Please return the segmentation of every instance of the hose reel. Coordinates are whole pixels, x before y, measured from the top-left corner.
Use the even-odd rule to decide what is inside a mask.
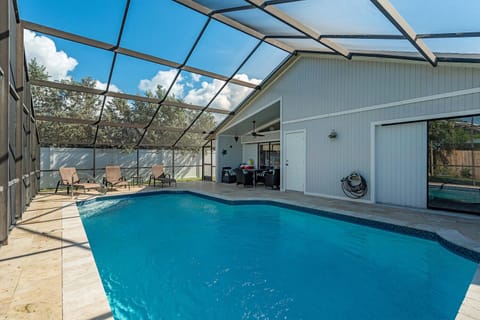
[[[358,199],[364,196],[367,192],[367,184],[365,179],[359,174],[353,171],[351,174],[341,179],[342,190],[347,197],[354,199]]]

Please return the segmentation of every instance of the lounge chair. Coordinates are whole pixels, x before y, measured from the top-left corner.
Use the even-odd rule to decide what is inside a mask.
[[[76,168],[72,167],[64,167],[59,169],[60,179],[57,184],[56,188],[55,193],[57,193],[59,186],[63,186],[67,187],[67,194],[69,194],[71,187],[76,189],[83,188],[85,193],[87,189],[100,189],[101,185],[97,183],[85,182],[81,182],[76,171]],[[73,188],[72,191],[73,194]]]
[[[164,184],[168,184],[170,187],[172,183],[175,183],[175,187],[176,185],[176,180],[169,175],[170,174],[165,174],[163,165],[153,165],[152,168],[152,173],[149,180],[149,184],[150,186],[152,179],[153,181],[154,188],[156,185],[156,180],[160,181],[162,188]]]
[[[128,182],[122,174],[120,166],[106,166],[105,169],[105,184],[108,188],[109,185],[111,188],[124,186],[126,188],[127,186],[130,187]]]

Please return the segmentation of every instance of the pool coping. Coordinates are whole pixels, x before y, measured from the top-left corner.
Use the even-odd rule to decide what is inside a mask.
[[[222,195],[203,191],[182,189],[166,190],[145,191],[134,193],[126,193],[119,195],[105,195],[86,200],[77,200],[74,208],[87,242],[86,236],[77,206],[100,200],[152,196],[160,194],[190,194],[227,204],[243,205],[254,204],[267,204],[301,211],[332,219],[348,222],[425,239],[436,241],[446,249],[465,258],[477,263],[477,270],[471,282],[457,315],[456,319],[480,319],[480,243],[466,237],[456,230],[433,227],[425,224],[419,224],[411,225],[404,221],[384,217],[373,214],[369,215],[323,206],[303,204],[288,200],[278,199],[271,199],[267,200],[255,197],[240,199],[235,199]],[[97,270],[97,274],[100,290],[106,300],[106,295]],[[91,251],[88,251],[94,266],[96,271],[96,266]]]
[[[113,319],[112,313],[90,246],[77,206],[67,205],[72,202],[64,202],[62,205],[62,274],[62,318],[67,320],[88,319]]]

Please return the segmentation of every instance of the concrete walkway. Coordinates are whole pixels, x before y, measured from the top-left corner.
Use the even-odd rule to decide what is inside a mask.
[[[9,244],[0,248],[0,319],[110,319],[111,314],[74,201],[93,197],[99,195],[94,192],[86,194],[75,194],[75,198],[61,194],[40,193],[34,200],[20,221],[10,234]],[[402,225],[435,232],[455,243],[480,252],[480,216],[456,214],[438,211],[412,209],[377,205],[307,196],[294,192],[282,192],[266,189],[262,186],[255,188],[244,188],[240,186],[202,182],[179,183],[177,190],[191,190],[228,199],[265,199],[325,210],[332,212]],[[480,319],[480,272],[477,272],[457,319]],[[129,192],[138,192],[152,190],[147,188],[132,188]],[[128,190],[119,190],[108,194],[128,192]]]

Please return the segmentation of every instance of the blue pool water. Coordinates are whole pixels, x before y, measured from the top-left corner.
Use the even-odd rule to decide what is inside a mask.
[[[475,270],[477,264],[447,250],[436,242],[327,218],[321,216],[270,205],[230,205],[188,194],[164,194],[153,196],[122,198],[88,202],[78,206],[115,319],[436,319],[454,319]]]

